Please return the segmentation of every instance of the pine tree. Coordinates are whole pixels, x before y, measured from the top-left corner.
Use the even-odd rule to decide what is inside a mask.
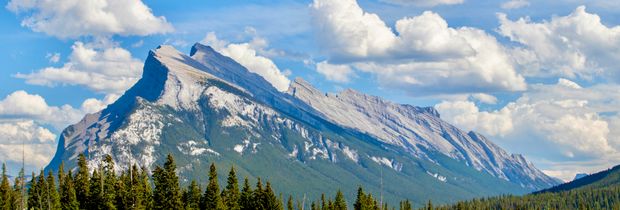
[[[334,203],[334,210],[347,210],[347,205],[343,194],[339,189],[336,194],[335,200]]]
[[[69,171],[68,175],[63,178],[63,183],[60,191],[62,192],[61,195],[60,199],[61,205],[61,209],[66,210],[75,210],[79,209],[79,203],[77,200],[76,194],[73,182],[72,176],[72,172],[70,171]]]
[[[321,210],[328,210],[327,204],[326,201],[325,195],[323,192],[321,195]]]
[[[12,191],[10,186],[8,177],[6,174],[6,167],[4,163],[2,165],[2,174],[0,186],[0,209],[6,210],[10,210],[11,208],[11,197]]]
[[[164,168],[157,166],[153,173],[153,177],[155,185],[155,189],[153,195],[154,204],[154,209],[182,209],[183,207],[181,200],[181,193],[179,185],[178,177],[176,173],[176,165],[173,158],[171,154],[168,154],[166,162],[164,164]]]
[[[87,209],[88,205],[89,191],[89,184],[90,186],[89,177],[90,173],[88,167],[84,153],[78,156],[78,167],[77,172],[74,179],[75,180],[74,185],[75,185],[76,197],[79,203],[80,209]]]
[[[50,172],[49,170],[48,174],[46,182],[47,182],[47,197],[48,209],[60,209],[61,207],[60,202],[60,198],[57,190],[54,176],[51,170]]]
[[[225,207],[222,201],[220,194],[216,168],[214,163],[212,163],[210,167],[209,176],[209,182],[206,188],[203,198],[203,209],[217,210],[221,210],[225,209]]]
[[[240,193],[238,183],[238,181],[234,167],[231,167],[228,177],[227,181],[227,185],[223,192],[222,193],[222,198],[225,205],[227,209],[232,210],[239,210],[240,208],[239,201],[240,197]]]
[[[183,199],[184,204],[185,202],[185,208],[188,210],[196,210],[200,209],[200,203],[202,191],[198,185],[195,180],[192,180],[190,184],[184,192]]]
[[[358,187],[356,200],[354,204],[354,210],[359,210],[366,209],[364,205],[365,199],[365,195],[361,186],[359,187]]]
[[[434,210],[434,208],[431,200],[428,200],[428,202],[426,206],[427,210]]]
[[[254,209],[265,209],[264,204],[264,200],[265,200],[264,196],[264,192],[261,179],[259,176],[257,179],[256,189],[254,191],[253,189],[252,195],[251,204]]]
[[[282,209],[282,205],[280,201],[276,196],[271,186],[270,182],[267,182],[266,186],[264,191],[262,204],[264,209],[271,209],[275,210]]]
[[[11,206],[10,200],[11,192],[9,183],[8,178],[6,174],[6,168],[4,163],[2,166],[2,174],[0,188],[0,209],[10,209],[10,204]]]
[[[87,199],[87,208],[85,209],[103,209],[104,204],[103,191],[102,177],[98,169],[95,169],[93,172],[89,182],[89,196]]]
[[[23,199],[24,199],[23,191],[24,177],[24,169],[22,168],[19,173],[14,182],[13,190],[11,198],[11,209],[26,209],[25,203]]]
[[[244,186],[241,192],[239,203],[240,205],[240,209],[243,210],[250,210],[254,209],[253,202],[252,203],[253,189],[252,191],[250,184],[249,186],[249,181],[247,177],[245,177],[244,180]]]
[[[30,182],[30,186],[28,189],[28,201],[27,203],[30,209],[41,209],[43,208],[42,201],[42,191],[40,186],[39,179],[35,174],[33,171],[32,176],[32,178]]]
[[[148,173],[145,167],[142,167],[140,173],[138,183],[139,181],[139,186],[140,188],[136,190],[136,195],[141,196],[136,199],[137,200],[136,209],[141,209],[137,207],[143,207],[146,209],[154,209],[153,194],[153,193],[150,181],[149,183],[149,178]],[[142,201],[142,204],[137,202]]]
[[[400,210],[412,210],[412,208],[411,204],[409,200],[403,200],[405,201],[401,201],[400,204]]]
[[[102,195],[103,200],[104,208],[111,210],[116,209],[116,194],[115,190],[117,185],[117,178],[114,169],[114,163],[110,155],[105,155],[102,168],[103,169],[102,174],[103,182],[103,197]]]
[[[293,204],[293,198],[290,194],[287,202],[287,210],[292,210],[294,209]]]
[[[131,191],[131,175],[128,175],[129,171],[122,171],[120,176],[118,176],[118,178],[117,182],[115,186],[116,198],[115,204],[117,209],[131,209],[133,204],[131,201],[133,200],[131,194],[130,189]]]

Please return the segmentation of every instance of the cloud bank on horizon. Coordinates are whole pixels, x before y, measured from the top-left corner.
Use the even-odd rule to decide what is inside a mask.
[[[595,0],[587,6],[576,5],[560,13],[537,14],[535,18],[525,15],[543,2],[520,0],[499,1],[490,8],[480,8],[492,11],[488,16],[478,15],[473,2],[461,0],[436,0],[430,1],[408,0],[314,0],[300,5],[275,2],[270,21],[252,22],[230,14],[232,9],[247,12],[267,9],[263,7],[221,3],[232,8],[227,10],[219,3],[212,3],[213,8],[202,8],[192,13],[191,8],[171,9],[161,2],[154,2],[148,5],[141,1],[105,0],[85,3],[76,1],[10,0],[3,12],[15,15],[18,19],[9,23],[27,30],[35,39],[59,43],[50,47],[32,69],[9,69],[8,78],[24,85],[9,87],[0,103],[0,148],[1,158],[13,165],[21,161],[21,155],[12,154],[25,141],[31,169],[41,168],[53,156],[58,133],[67,125],[77,122],[84,114],[96,112],[112,102],[141,77],[143,50],[148,48],[145,43],[169,43],[185,49],[193,41],[199,41],[232,58],[263,77],[279,90],[286,90],[293,76],[303,76],[317,82],[321,89],[337,90],[347,87],[367,89],[379,95],[396,92],[401,96],[393,99],[406,102],[427,101],[441,112],[442,118],[464,129],[481,132],[509,151],[523,154],[548,173],[567,180],[579,172],[593,172],[619,163],[620,159],[620,70],[614,62],[620,60],[620,23],[590,11],[589,7],[615,7]],[[48,103],[42,93],[63,88],[78,93],[72,101]],[[492,26],[463,24],[458,18],[466,17],[494,22]],[[195,20],[205,14],[218,14],[215,20]],[[225,25],[248,24],[240,28],[229,28]]]

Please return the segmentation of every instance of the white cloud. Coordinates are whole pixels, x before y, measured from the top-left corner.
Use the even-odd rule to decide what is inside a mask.
[[[278,68],[272,60],[266,57],[259,55],[260,52],[266,51],[267,44],[266,40],[259,38],[255,38],[251,41],[246,43],[229,43],[226,41],[218,39],[214,33],[210,32],[202,41],[202,43],[209,45],[215,49],[215,50],[224,55],[230,57],[245,67],[250,71],[258,74],[273,85],[277,89],[280,91],[284,91],[288,89],[290,82],[285,73]]]
[[[446,21],[438,14],[428,11],[416,17],[399,19],[396,23],[394,32],[375,14],[364,12],[355,0],[330,1],[324,0],[315,0],[312,6],[312,15],[322,49],[329,54],[329,63],[352,64],[357,69],[375,74],[382,84],[418,94],[484,92],[491,90],[506,90],[511,91],[527,89],[524,78],[516,73],[506,49],[492,36],[479,29],[467,27],[455,28],[449,27]]]
[[[42,32],[55,37],[64,38],[76,38],[82,36],[136,35],[143,36],[152,34],[172,32],[174,27],[166,21],[165,17],[153,15],[151,9],[141,1],[113,0],[86,1],[64,0],[49,1],[47,0],[11,0],[5,7],[16,14],[24,14],[21,24],[37,32]]]
[[[446,5],[450,5],[461,4],[465,1],[463,0],[381,0],[379,1],[397,5],[408,6],[429,6]]]
[[[130,52],[120,47],[112,47],[106,46],[100,47],[93,44],[85,44],[81,42],[75,42],[72,48],[72,52],[67,63],[58,68],[54,67],[48,67],[29,74],[18,73],[14,77],[25,79],[28,84],[40,85],[53,87],[59,85],[80,85],[101,93],[111,93],[118,94],[123,92],[133,85],[140,77],[142,70],[143,64],[140,60],[133,58]]]
[[[467,101],[444,101],[434,106],[441,113],[441,118],[464,130],[472,130],[493,136],[502,136],[514,130],[513,122],[511,120],[511,113],[509,109],[503,109],[498,111],[490,112],[480,111],[478,107],[473,102]]]
[[[102,100],[90,98],[83,102],[80,109],[76,109],[69,105],[55,106],[48,105],[44,98],[39,95],[31,94],[20,90],[7,95],[4,99],[0,100],[0,159],[5,161],[15,169],[21,167],[22,149],[27,158],[25,163],[27,171],[37,170],[45,166],[53,156],[57,145],[57,136],[54,134],[65,128],[70,124],[78,122],[85,114],[99,111],[117,99],[118,95],[108,95]]]
[[[620,26],[609,27],[603,24],[598,15],[587,12],[585,6],[579,6],[568,16],[555,16],[550,20],[539,22],[532,22],[528,17],[520,18],[515,21],[510,20],[502,13],[498,14],[500,25],[498,30],[500,34],[521,45],[516,47],[512,50],[516,62],[526,76],[539,77],[561,76],[561,77],[589,79],[598,75],[612,78],[616,81],[620,80],[620,70],[617,66],[617,62],[620,58]]]
[[[471,97],[478,101],[482,103],[489,104],[496,104],[498,100],[495,96],[483,93],[477,93],[475,94],[471,94]]]
[[[48,53],[46,56],[46,57],[50,63],[58,63],[60,60],[60,53]]]
[[[13,163],[22,163],[22,150],[25,157],[25,165],[29,168],[38,169],[43,167],[47,164],[54,154],[55,149],[56,135],[49,130],[39,125],[31,120],[27,120],[23,121],[0,121],[0,159],[6,162]]]
[[[530,2],[526,0],[512,0],[505,2],[501,4],[501,8],[504,9],[516,9],[529,6],[530,4]]]
[[[69,105],[55,106],[49,106],[42,96],[34,94],[30,94],[23,90],[19,90],[7,95],[4,99],[0,100],[0,120],[5,120],[9,119],[14,120],[33,120],[40,124],[50,125],[59,130],[64,129],[67,125],[78,122],[85,114],[97,112],[109,104],[116,100],[119,97],[115,95],[109,95],[105,97],[103,101],[91,98],[86,100],[81,106],[81,109],[76,109]]]
[[[107,107],[107,105],[111,104],[117,100],[120,96],[121,95],[112,94],[108,94],[101,100],[93,98],[89,98],[85,100],[82,104],[80,108],[83,113],[94,113],[99,111],[102,110]]]
[[[53,106],[49,106],[46,102],[44,98],[38,95],[32,95],[20,90],[12,93],[0,101],[0,119],[34,119],[52,125],[58,129],[61,129],[70,123],[75,123],[82,117],[82,113],[69,105],[64,105],[59,107]]]
[[[557,84],[548,85],[536,84],[519,98],[499,110],[482,111],[473,103],[469,101],[444,101],[436,106],[443,119],[467,130],[474,130],[490,136],[498,143],[512,152],[525,154],[537,164],[553,173],[561,173],[562,178],[570,177],[579,172],[592,172],[596,169],[603,169],[620,160],[620,110],[620,87],[616,85],[597,85],[585,88],[569,80],[559,79]],[[574,168],[568,170],[565,166],[572,164]]]
[[[346,83],[350,81],[350,77],[355,74],[354,73],[350,66],[346,65],[339,65],[329,64],[328,62],[325,61],[317,63],[316,68],[317,72],[318,72],[323,75],[329,80],[342,83]]]

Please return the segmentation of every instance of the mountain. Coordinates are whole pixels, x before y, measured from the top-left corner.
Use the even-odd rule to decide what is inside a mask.
[[[582,177],[569,182],[536,192],[537,193],[556,192],[560,192],[578,189],[589,188],[601,188],[613,186],[620,187],[620,164],[612,168]]]
[[[273,180],[275,189],[282,189],[284,194],[317,198],[321,192],[332,192],[341,188],[346,195],[355,195],[356,188],[361,185],[378,196],[381,191],[386,201],[393,203],[405,198],[421,204],[430,198],[437,202],[449,202],[476,197],[510,193],[520,194],[549,187],[559,183],[537,169],[522,156],[509,154],[476,132],[465,132],[443,121],[435,109],[398,104],[350,90],[335,94],[324,94],[301,79],[295,79],[287,92],[279,92],[259,75],[251,72],[233,60],[218,53],[208,46],[195,44],[188,56],[169,46],[161,46],[149,52],[141,79],[121,97],[102,111],[87,115],[79,122],[66,128],[61,134],[57,151],[46,170],[55,170],[63,160],[68,168],[75,168],[77,156],[82,153],[87,154],[89,166],[93,168],[101,162],[104,155],[111,154],[118,170],[132,164],[139,164],[150,169],[156,164],[161,164],[169,153],[175,156],[183,183],[207,173],[208,165],[214,161],[220,169],[227,169],[234,165],[240,176]]]
[[[584,173],[577,173],[574,178],[573,180],[576,180],[582,178],[586,176],[588,176],[588,174]]]

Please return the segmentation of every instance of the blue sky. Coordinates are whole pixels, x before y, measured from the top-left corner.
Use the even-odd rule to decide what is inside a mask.
[[[98,111],[117,97],[139,78],[143,62],[149,50],[161,44],[169,44],[186,53],[195,41],[213,45],[217,50],[245,65],[282,89],[296,77],[302,77],[325,92],[338,92],[348,87],[397,102],[438,108],[444,119],[466,130],[475,130],[484,134],[511,153],[521,153],[550,175],[569,180],[577,172],[594,172],[617,164],[620,160],[620,115],[619,68],[614,64],[620,57],[620,3],[599,0],[585,1],[570,0],[552,1],[517,0],[483,1],[459,0],[394,0],[234,1],[150,1],[136,2],[112,0],[78,4],[74,1],[11,0],[0,11],[0,43],[0,75],[0,159],[9,164],[10,173],[14,173],[21,159],[21,143],[26,141],[29,171],[44,166],[54,153],[60,133],[64,127],[80,120],[84,114]]]

